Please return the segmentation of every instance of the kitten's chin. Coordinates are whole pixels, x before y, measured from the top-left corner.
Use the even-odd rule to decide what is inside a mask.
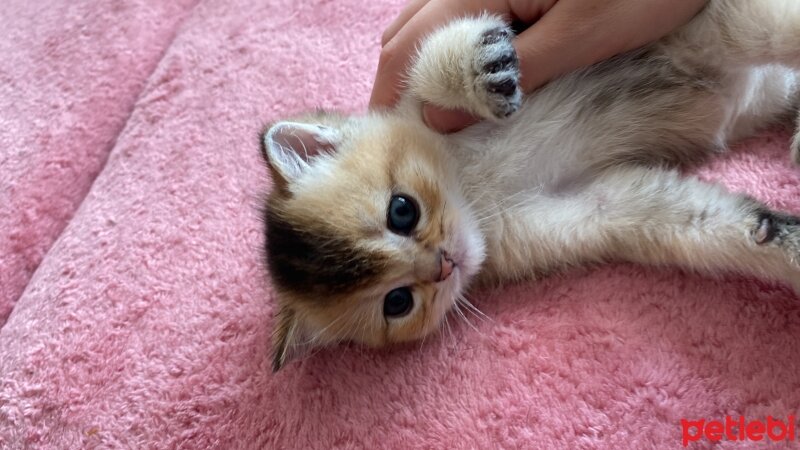
[[[486,247],[484,237],[470,216],[464,223],[459,232],[455,247],[455,252],[454,256],[460,268],[461,282],[460,290],[464,289],[472,278],[477,275],[486,256]]]

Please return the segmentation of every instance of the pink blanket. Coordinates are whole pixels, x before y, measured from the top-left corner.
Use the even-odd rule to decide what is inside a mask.
[[[364,111],[377,59],[380,33],[404,2],[249,0],[158,1],[7,0],[0,4],[0,145],[0,325],[0,378],[0,448],[683,448],[681,420],[786,417],[800,409],[800,366],[794,350],[800,337],[800,301],[785,286],[733,276],[716,280],[671,269],[619,265],[583,270],[473,296],[489,319],[456,324],[451,333],[385,352],[350,346],[327,349],[272,375],[268,342],[274,305],[260,259],[262,237],[257,208],[269,182],[258,154],[258,133],[266,122],[318,106],[349,111]],[[788,132],[775,131],[749,141],[700,169],[700,175],[753,195],[777,207],[800,213],[800,170],[788,165]],[[746,448],[747,443],[723,441],[722,448]],[[707,448],[713,443],[704,437],[694,448]]]
[[[180,23],[196,0],[161,2],[154,0],[117,1],[109,0],[44,1],[4,0],[0,5],[0,169],[3,184],[0,193],[0,278],[0,327],[4,323],[35,269],[80,204],[105,161],[129,115],[147,77],[151,74]]]

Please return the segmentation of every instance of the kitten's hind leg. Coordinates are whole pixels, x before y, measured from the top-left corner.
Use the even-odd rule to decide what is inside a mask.
[[[519,66],[517,56],[512,44],[513,32],[499,17],[485,16],[454,21],[430,35],[422,44],[410,71],[408,82],[410,92],[417,99],[450,109],[462,109],[489,119],[507,117],[519,108],[522,97],[519,81]]]
[[[800,3],[796,0],[711,0],[705,8],[695,19],[670,37],[671,40],[685,41],[678,48],[692,49],[706,66],[713,65],[723,69],[764,64],[781,64],[789,67],[800,68]]]
[[[773,211],[749,197],[730,193],[719,187],[690,178],[682,178],[674,172],[642,168],[622,168],[612,170],[575,195],[539,199],[505,215],[516,221],[503,223],[502,254],[489,256],[496,273],[513,273],[525,267],[530,273],[555,268],[553,263],[578,264],[591,261],[622,260],[650,264],[672,264],[704,272],[738,272],[789,282],[800,294],[800,218]]]

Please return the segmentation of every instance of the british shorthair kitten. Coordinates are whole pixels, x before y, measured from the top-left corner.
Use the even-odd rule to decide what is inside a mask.
[[[274,370],[304,350],[345,340],[376,346],[418,339],[434,331],[471,286],[532,278],[567,266],[615,260],[661,265],[669,264],[711,273],[736,272],[784,281],[800,291],[800,218],[770,209],[756,200],[682,175],[670,168],[697,160],[765,126],[794,117],[800,92],[800,0],[712,0],[691,22],[656,43],[555,80],[530,95],[522,96],[512,31],[501,18],[487,15],[454,21],[425,39],[409,73],[407,93],[395,109],[356,117],[319,113],[273,124],[263,136],[263,149],[274,184],[265,207],[267,264],[278,304],[274,341]],[[453,135],[440,135],[428,129],[421,120],[421,101],[468,110],[487,120]],[[800,139],[794,139],[790,158],[800,164]]]

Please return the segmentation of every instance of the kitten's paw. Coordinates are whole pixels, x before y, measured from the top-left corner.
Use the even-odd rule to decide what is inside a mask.
[[[507,117],[519,109],[522,97],[522,92],[519,84],[520,80],[519,61],[512,43],[513,33],[507,26],[490,28],[482,33],[476,49],[471,72],[466,75],[474,77],[472,83],[475,95],[485,105],[492,117],[499,118]]]
[[[431,35],[423,43],[409,73],[409,89],[419,99],[448,109],[462,109],[484,118],[499,119],[509,116],[520,107],[522,96],[518,58],[512,43],[513,33],[501,18],[493,16],[483,16],[454,21]]]

